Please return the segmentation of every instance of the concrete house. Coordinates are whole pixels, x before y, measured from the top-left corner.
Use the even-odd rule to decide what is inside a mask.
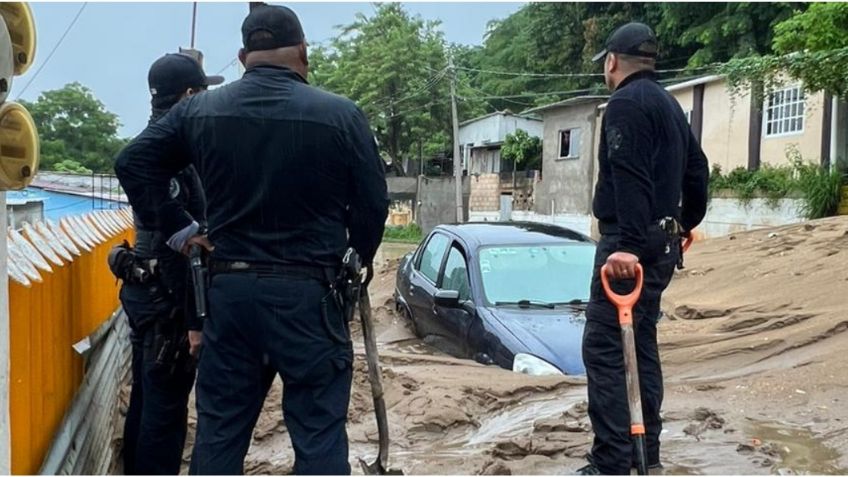
[[[732,99],[725,77],[712,75],[669,86],[667,89],[680,103],[690,120],[694,134],[699,139],[711,165],[717,163],[725,173],[737,167],[758,168],[761,164],[788,165],[787,148],[796,148],[805,160],[830,165],[838,158],[848,159],[848,105],[820,92],[806,94],[798,82],[788,82],[782,88],[767,95],[762,101],[752,101],[749,92]]]
[[[462,122],[459,126],[459,139],[463,166],[469,175],[476,174],[498,173],[505,169],[500,152],[507,135],[521,129],[527,132],[532,136],[541,137],[542,133],[542,121],[532,117],[514,114],[508,111],[500,111]]]
[[[524,113],[541,115],[543,123],[543,158],[541,180],[535,185],[534,206],[532,213],[513,215],[513,219],[537,220],[561,224],[588,234],[591,222],[592,186],[596,161],[595,156],[594,139],[596,135],[598,106],[607,100],[607,96],[580,96],[529,110]]]

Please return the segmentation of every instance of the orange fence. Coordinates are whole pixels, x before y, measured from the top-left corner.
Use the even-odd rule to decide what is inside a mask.
[[[7,237],[8,249],[10,327],[10,361],[11,469],[14,474],[34,474],[38,472],[56,431],[83,378],[83,359],[71,346],[89,335],[110,318],[119,306],[118,293],[119,288],[107,265],[107,257],[112,246],[126,239],[132,241],[133,230],[131,213],[127,209],[94,212],[84,216],[63,218],[58,224],[51,221],[25,226],[21,232],[10,230]]]

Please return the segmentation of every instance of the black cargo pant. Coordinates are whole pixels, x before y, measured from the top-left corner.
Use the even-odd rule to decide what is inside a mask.
[[[608,301],[600,280],[600,269],[606,262],[608,256],[617,251],[619,236],[615,234],[603,235],[597,247],[591,289],[590,303],[586,311],[587,322],[584,330],[583,355],[588,381],[589,414],[595,436],[590,459],[604,475],[629,475],[633,464],[633,448],[630,433],[630,416],[626,388],[624,361],[620,327],[615,306]],[[679,257],[679,239],[670,240],[665,232],[653,227],[648,232],[648,243],[640,260],[643,267],[644,281],[641,297],[634,310],[634,331],[647,444],[648,465],[659,464],[659,437],[662,427],[660,412],[663,396],[663,383],[658,351],[656,326],[660,313],[661,294],[669,284]],[[619,294],[628,294],[636,283],[632,280],[611,282],[612,290]]]
[[[174,475],[179,473],[187,430],[188,398],[194,382],[195,370],[186,345],[177,361],[161,365],[156,365],[156,320],[169,320],[173,304],[166,302],[155,303],[152,299],[148,287],[125,283],[121,290],[120,297],[131,327],[132,359],[132,389],[124,429],[123,458],[125,475]]]
[[[213,274],[208,294],[210,315],[205,324],[196,391],[198,418],[197,436],[190,469],[191,474],[241,474],[254,427],[273,377],[279,373],[284,383],[283,414],[295,454],[294,473],[299,474],[350,474],[346,425],[352,375],[352,350],[347,323],[338,307],[329,299],[326,314],[322,314],[321,300],[329,293],[329,287],[317,279],[297,276],[241,272]]]

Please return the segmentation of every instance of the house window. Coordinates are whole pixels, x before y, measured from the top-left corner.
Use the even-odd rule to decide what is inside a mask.
[[[571,128],[573,129],[561,130],[559,132],[559,159],[570,158],[578,158],[580,149],[580,128]]]
[[[766,101],[764,119],[765,137],[771,137],[804,132],[805,102],[804,90],[800,86],[796,86],[771,93]]]

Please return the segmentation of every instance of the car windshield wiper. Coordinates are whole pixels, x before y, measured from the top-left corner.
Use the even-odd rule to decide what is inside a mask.
[[[538,308],[554,309],[556,304],[548,303],[543,301],[531,300],[519,300],[517,301],[499,301],[495,303],[495,306],[512,305],[516,305],[521,308],[540,307]]]
[[[589,304],[589,300],[585,299],[572,299],[572,300],[565,302],[558,302],[554,304],[556,305],[585,305]]]

